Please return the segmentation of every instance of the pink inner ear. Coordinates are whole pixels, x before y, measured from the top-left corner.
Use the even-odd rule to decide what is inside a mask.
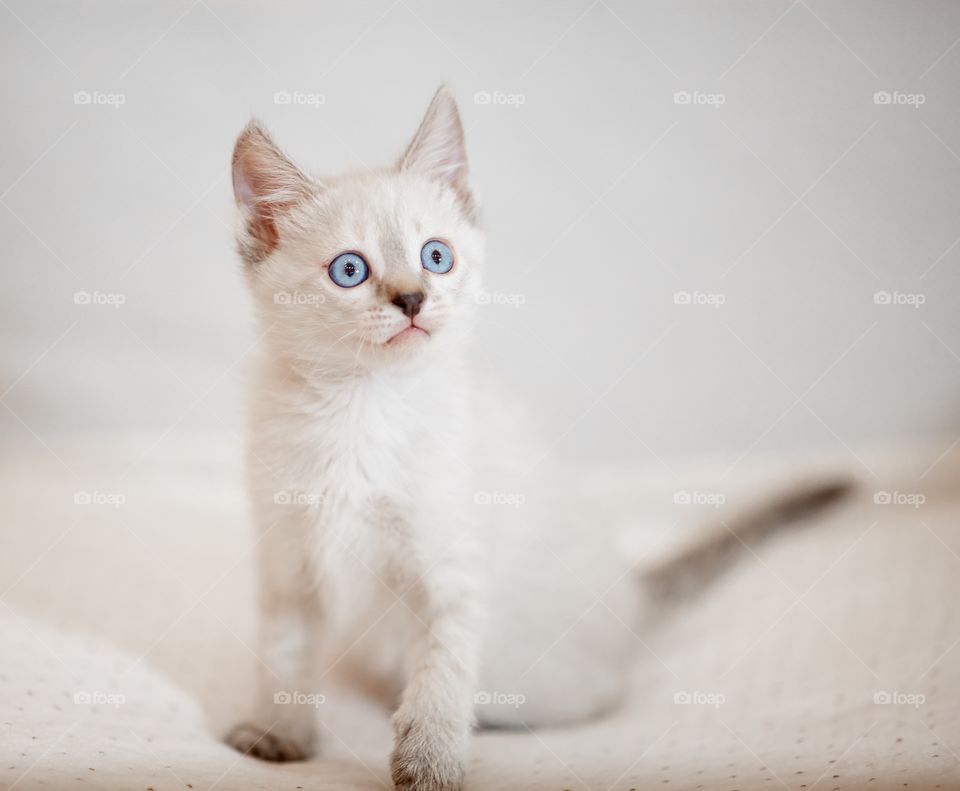
[[[240,168],[234,168],[233,180],[235,197],[239,204],[249,211],[253,211],[254,197],[254,192],[247,179],[247,174]]]
[[[256,154],[238,151],[235,159],[233,177],[235,197],[245,217],[247,230],[260,246],[262,255],[269,255],[277,246],[279,238],[275,222],[274,207],[267,198],[272,191],[262,169],[262,163],[256,163]]]
[[[266,257],[275,249],[279,241],[277,219],[310,194],[309,181],[278,149],[265,131],[254,122],[245,129],[238,139],[233,155],[233,181],[235,197],[244,218],[252,254],[259,259]]]

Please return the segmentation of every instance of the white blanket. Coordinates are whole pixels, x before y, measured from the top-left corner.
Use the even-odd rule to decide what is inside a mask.
[[[936,446],[859,455],[877,476],[864,472],[856,500],[816,523],[772,539],[660,630],[639,636],[635,691],[619,715],[564,730],[479,732],[466,775],[470,789],[773,789],[960,789],[960,545],[960,455],[948,454],[928,470],[950,439]],[[388,786],[389,727],[385,713],[343,690],[319,704],[324,756],[303,765],[270,765],[237,755],[218,740],[250,694],[255,658],[251,555],[236,438],[174,433],[162,436],[96,436],[5,452],[0,463],[0,532],[0,787],[141,789],[376,788]],[[662,473],[641,468],[574,471],[562,485],[582,490],[585,513],[630,530],[633,541],[673,540],[748,496],[821,463],[780,458],[726,472],[730,459],[684,465],[682,487]],[[673,504],[677,489],[726,493],[722,509]]]

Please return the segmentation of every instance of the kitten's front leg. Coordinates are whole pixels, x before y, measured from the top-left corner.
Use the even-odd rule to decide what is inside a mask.
[[[468,579],[454,581],[456,569],[436,569],[417,585],[422,591],[422,605],[416,614],[423,627],[415,643],[410,675],[399,707],[394,716],[395,748],[391,758],[392,777],[398,791],[456,791],[461,788],[467,744],[474,721],[474,691],[478,663],[480,628],[480,610],[478,593],[463,583]]]
[[[260,596],[258,659],[258,679],[252,714],[231,730],[226,738],[227,743],[239,751],[264,760],[283,762],[305,760],[315,752],[317,708],[309,704],[311,699],[299,696],[311,693],[315,677],[318,633],[321,627],[321,611],[311,585],[305,577],[302,546],[298,538],[299,526],[285,521],[275,525],[262,537],[258,546],[259,558]]]

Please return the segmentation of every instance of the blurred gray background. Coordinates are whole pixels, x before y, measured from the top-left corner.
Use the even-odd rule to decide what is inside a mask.
[[[233,210],[228,165],[234,137],[251,114],[258,115],[303,168],[321,173],[390,161],[403,149],[439,82],[448,81],[461,101],[473,171],[489,230],[488,305],[483,308],[477,355],[529,402],[548,444],[568,459],[642,459],[706,452],[745,454],[765,449],[852,448],[922,436],[949,448],[960,425],[960,96],[960,4],[952,2],[626,2],[622,0],[458,3],[406,0],[365,3],[139,2],[2,2],[0,6],[0,251],[0,404],[2,440],[55,446],[64,433],[113,429],[243,429],[245,371],[254,337],[252,318],[232,245]]]

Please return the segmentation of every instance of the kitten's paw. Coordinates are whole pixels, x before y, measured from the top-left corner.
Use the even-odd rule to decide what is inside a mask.
[[[464,773],[459,754],[450,748],[447,742],[431,732],[430,727],[417,722],[396,725],[396,746],[391,756],[391,772],[396,791],[461,791]]]
[[[307,738],[298,739],[279,731],[276,727],[271,729],[265,728],[249,723],[241,723],[233,728],[225,738],[226,743],[238,751],[265,761],[280,762],[303,761],[310,757],[313,752],[311,740]]]

